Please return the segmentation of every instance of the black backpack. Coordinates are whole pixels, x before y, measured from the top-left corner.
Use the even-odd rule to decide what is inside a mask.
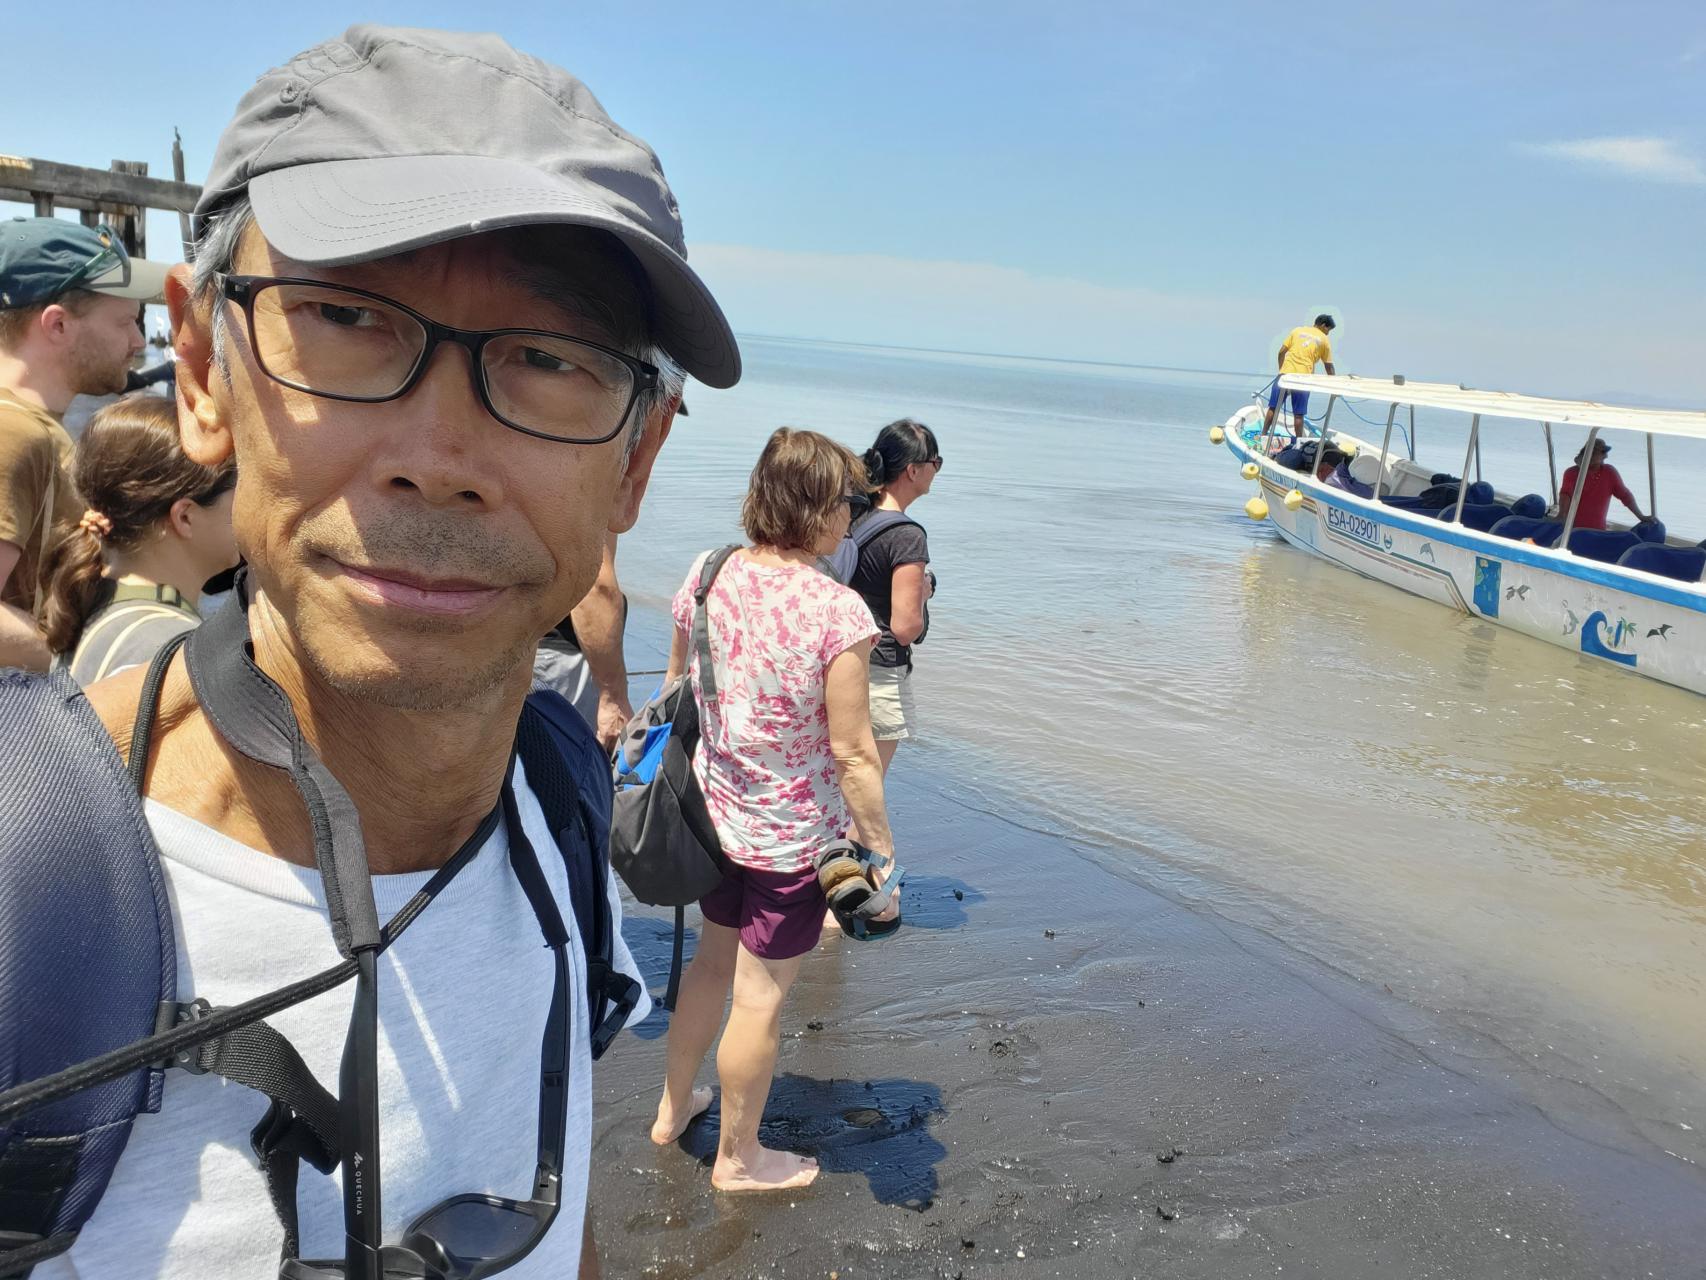
[[[675,908],[671,966],[661,1007],[673,1012],[682,968],[685,932],[685,907],[705,896],[721,882],[728,866],[692,765],[701,736],[699,704],[717,698],[716,663],[710,647],[706,605],[711,585],[737,546],[731,544],[705,554],[695,589],[689,650],[699,658],[698,694],[690,670],[664,686],[632,717],[612,755],[616,791],[610,839],[610,863],[639,902]]]
[[[237,602],[164,648],[147,673],[128,770],[105,729],[69,676],[0,671],[0,740],[10,744],[0,774],[0,1277],[26,1277],[35,1263],[68,1250],[100,1201],[139,1113],[159,1110],[165,1070],[211,1071],[265,1094],[272,1102],[251,1140],[270,1178],[288,1179],[290,1205],[273,1196],[292,1246],[295,1180],[300,1159],[328,1173],[339,1162],[337,1103],[265,1017],[340,985],[356,974],[355,949],[385,946],[370,895],[343,891],[366,867],[328,865],[345,853],[319,854],[341,964],[230,1009],[177,1001],[175,932],[155,843],[139,800],[157,699],[167,666],[186,640],[192,684],[223,736],[242,752],[293,774],[318,835],[355,818],[348,796],[302,742],[287,700],[270,681],[239,678],[238,661],[258,676],[247,647],[245,596],[240,585]],[[517,728],[517,751],[562,855],[587,963],[587,992],[594,1057],[601,1055],[638,1001],[639,985],[613,967],[614,930],[607,894],[610,799],[602,753],[584,721],[555,693],[530,694]],[[428,904],[438,876],[385,927],[393,938]],[[469,842],[476,850],[495,826],[496,811]]]

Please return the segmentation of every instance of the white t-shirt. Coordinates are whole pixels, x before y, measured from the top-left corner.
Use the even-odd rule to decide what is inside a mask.
[[[541,1040],[553,990],[554,964],[531,907],[508,862],[507,838],[501,822],[494,834],[379,960],[380,1167],[384,1239],[395,1243],[414,1216],[453,1195],[482,1191],[520,1199],[531,1195],[536,1164]],[[276,1280],[282,1234],[248,1136],[269,1105],[263,1095],[216,1077],[168,1071],[161,1112],[140,1116],[100,1205],[70,1253],[37,1266],[37,1280],[139,1280]],[[177,931],[179,997],[231,1006],[338,963],[319,873],[266,855],[150,800],[146,812],[161,852]],[[590,1156],[591,1097],[584,958],[561,857],[518,762],[515,790],[519,813],[576,944],[569,948],[573,1024],[569,1108],[560,1212],[544,1241],[505,1277],[563,1279],[577,1275]],[[356,986],[354,981],[269,1018],[333,1095]],[[341,1174],[326,1177],[304,1163],[297,1188],[304,1259],[340,1258],[344,1255]],[[373,877],[379,919],[385,922],[431,878],[426,872]],[[621,971],[639,977],[632,955],[618,933],[613,961]],[[610,910],[619,929],[621,904],[612,881]],[[650,1011],[644,997],[629,1025]]]

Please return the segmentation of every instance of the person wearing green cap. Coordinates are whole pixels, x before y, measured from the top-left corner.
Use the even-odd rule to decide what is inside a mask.
[[[130,363],[145,345],[138,321],[139,304],[162,294],[165,267],[131,258],[113,231],[53,218],[18,218],[0,223],[0,665],[45,671],[51,658],[40,627],[41,573],[55,524],[62,519],[75,521],[81,510],[68,474],[73,444],[62,424],[63,413],[76,394],[104,395],[124,390]]]

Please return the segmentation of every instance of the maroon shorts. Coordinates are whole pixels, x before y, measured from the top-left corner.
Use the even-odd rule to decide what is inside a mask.
[[[793,872],[767,872],[730,863],[730,871],[718,886],[698,902],[704,919],[721,926],[739,930],[741,944],[757,958],[784,961],[812,950],[819,941],[828,904],[812,867]]]

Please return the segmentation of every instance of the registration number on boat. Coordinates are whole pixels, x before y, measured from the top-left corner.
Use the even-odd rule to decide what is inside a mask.
[[[1380,546],[1380,528],[1376,521],[1336,507],[1328,507],[1327,522],[1330,529],[1373,546]]]

